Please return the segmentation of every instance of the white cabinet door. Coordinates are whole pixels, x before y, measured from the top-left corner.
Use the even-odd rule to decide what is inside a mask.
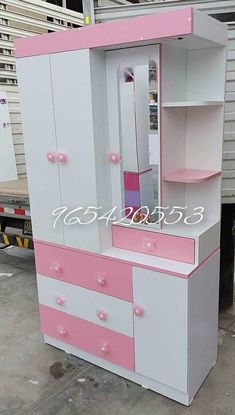
[[[187,345],[188,295],[187,280],[152,271],[134,267],[133,269],[134,307],[140,307],[141,312],[143,309],[143,315],[135,315],[134,320],[135,356],[135,362],[136,372],[183,392],[187,392]]]
[[[90,54],[88,49],[51,55],[51,67],[57,139],[58,145],[58,152],[62,153],[67,159],[64,163],[60,163],[60,178],[62,205],[67,207],[69,212],[80,207],[85,207],[83,211],[79,210],[75,211],[69,217],[79,216],[83,222],[90,220],[92,216],[83,217],[83,213],[88,206],[97,206],[96,172],[95,169],[95,155],[92,108],[90,58]],[[98,220],[93,223],[88,225],[80,225],[79,223],[72,225],[64,225],[64,231],[65,245],[86,250],[99,252],[99,243]]]
[[[26,158],[30,200],[34,238],[45,241],[63,244],[63,228],[62,224],[58,222],[56,228],[52,228],[55,219],[52,215],[53,210],[61,206],[60,188],[59,181],[59,172],[57,163],[47,160],[48,152],[53,156],[57,149],[54,115],[52,89],[50,71],[50,59],[48,55],[18,59],[17,64],[17,73],[19,81],[20,98],[23,126],[24,139]]]

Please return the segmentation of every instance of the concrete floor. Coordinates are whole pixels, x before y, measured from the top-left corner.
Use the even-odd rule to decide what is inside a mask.
[[[235,415],[235,308],[220,314],[218,343],[219,347],[218,362],[199,391],[190,409],[130,382],[52,347],[44,344],[39,325],[34,259],[32,251],[15,248],[10,248],[0,252],[0,415],[144,415]]]

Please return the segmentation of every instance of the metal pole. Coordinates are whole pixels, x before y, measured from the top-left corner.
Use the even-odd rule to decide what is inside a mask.
[[[84,0],[82,1],[83,5],[83,8],[84,24],[85,25],[95,24],[94,5],[94,0]]]

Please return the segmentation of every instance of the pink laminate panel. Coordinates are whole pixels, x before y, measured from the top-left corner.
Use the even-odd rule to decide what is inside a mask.
[[[126,172],[124,172],[124,188],[125,190],[138,191],[140,190],[139,175],[138,173]]]
[[[40,304],[41,329],[43,333],[57,339],[97,356],[130,370],[134,371],[134,339],[128,336],[118,333],[114,331],[97,325],[65,313]]]
[[[132,273],[130,265],[106,259],[102,257],[76,251],[61,247],[38,242],[34,242],[36,262],[36,268],[38,273],[47,276],[68,282],[86,288],[106,294],[129,301],[132,301],[133,296],[132,291]]]
[[[198,169],[183,169],[167,174],[164,178],[165,181],[175,182],[190,183],[198,183],[207,181],[212,179],[220,175],[221,175],[221,171],[206,170]]]
[[[190,6],[182,9],[174,10],[127,19],[87,26],[80,28],[36,36],[15,39],[16,53],[16,58],[31,56],[75,50],[91,48],[105,48],[116,45],[141,44],[146,44],[146,42],[168,37],[191,34],[193,21],[192,23],[193,10]]]
[[[147,254],[175,260],[187,263],[194,264],[195,260],[195,243],[194,239],[148,231],[133,229],[121,226],[113,226],[112,228],[113,246],[119,248],[137,252],[141,252]]]

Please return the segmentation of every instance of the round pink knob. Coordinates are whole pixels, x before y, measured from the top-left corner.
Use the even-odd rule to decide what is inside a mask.
[[[98,316],[100,320],[105,321],[106,321],[108,316],[106,312],[104,311],[98,311],[97,313],[97,317]]]
[[[62,272],[62,267],[60,265],[56,264],[52,266],[51,265],[51,270],[58,274],[61,274]]]
[[[66,336],[67,332],[66,328],[63,326],[57,326],[57,331],[59,335],[63,337]]]
[[[98,285],[103,286],[107,285],[106,284],[106,277],[105,277],[101,275],[97,275],[97,279],[96,277]]]
[[[52,163],[54,163],[56,160],[56,154],[52,152],[48,152],[47,155],[47,160]]]
[[[109,346],[107,343],[102,343],[97,345],[99,353],[105,355],[107,355],[109,352],[110,351]]]
[[[144,309],[140,306],[134,306],[134,314],[139,317],[143,316],[144,312]]]
[[[121,158],[119,154],[114,152],[111,152],[109,155],[109,161],[113,163],[114,164],[118,164],[120,162]]]
[[[57,159],[59,163],[64,164],[66,163],[68,159],[66,154],[64,153],[58,153],[57,155]]]
[[[56,299],[56,303],[61,306],[65,304],[65,301],[63,297],[59,296],[57,296]]]
[[[156,244],[155,240],[150,239],[146,238],[143,239],[143,244],[144,248],[148,250],[152,250],[155,249],[156,245]]]

